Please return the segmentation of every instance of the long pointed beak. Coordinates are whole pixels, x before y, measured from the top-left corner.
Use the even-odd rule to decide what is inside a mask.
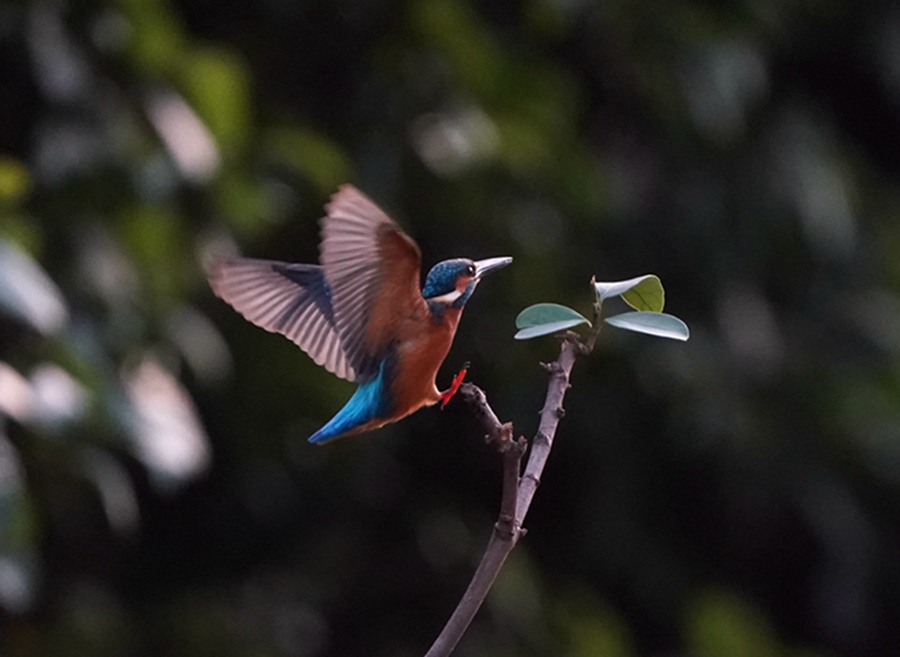
[[[514,260],[510,257],[495,257],[474,262],[476,272],[474,278],[479,279],[489,272],[499,269],[508,265]]]

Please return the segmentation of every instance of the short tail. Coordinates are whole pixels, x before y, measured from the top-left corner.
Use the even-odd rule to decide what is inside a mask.
[[[348,434],[345,432],[336,433],[333,429],[329,430],[330,423],[321,428],[309,437],[308,442],[315,444],[323,444]]]
[[[358,433],[379,427],[388,422],[390,417],[390,407],[389,396],[384,383],[385,362],[382,362],[378,374],[375,378],[360,384],[346,405],[327,423],[309,438],[309,442],[319,444],[338,438]]]

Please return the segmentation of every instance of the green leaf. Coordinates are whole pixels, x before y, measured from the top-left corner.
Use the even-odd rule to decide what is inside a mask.
[[[26,165],[20,161],[11,157],[0,155],[0,203],[8,207],[16,205],[24,199],[33,184]]]
[[[621,296],[623,300],[638,311],[661,312],[664,307],[664,290],[660,280],[656,275],[648,274],[624,281],[610,282],[593,282],[598,297],[602,300],[610,297]]]
[[[214,137],[219,148],[229,153],[239,152],[249,141],[252,121],[251,110],[252,95],[250,75],[243,60],[228,50],[216,48],[201,48],[183,56],[179,64],[180,86],[189,102]]]
[[[551,303],[539,303],[528,307],[520,312],[516,319],[516,327],[520,329],[538,325],[556,322],[574,320],[579,320],[578,323],[592,324],[589,320],[576,311],[570,308],[559,304]]]
[[[530,306],[519,313],[516,319],[516,326],[519,330],[514,337],[518,339],[528,339],[557,332],[583,324],[591,325],[590,321],[575,310],[558,304],[548,303],[542,303]]]
[[[676,317],[665,313],[636,311],[625,313],[606,318],[605,322],[612,326],[619,328],[661,337],[685,341],[689,338],[689,329],[683,321]]]
[[[582,324],[586,320],[580,320],[574,319],[572,320],[554,322],[523,328],[514,335],[514,339],[523,340],[551,334]]]
[[[350,161],[341,146],[323,134],[297,126],[271,128],[264,133],[263,144],[268,155],[283,164],[292,168],[305,177],[323,194],[331,194],[336,187],[352,178]]]

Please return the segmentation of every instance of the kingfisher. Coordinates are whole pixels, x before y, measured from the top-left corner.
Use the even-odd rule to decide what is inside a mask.
[[[253,324],[291,339],[317,363],[336,375],[359,385],[343,409],[308,439],[316,444],[378,428],[400,419],[425,406],[448,402],[460,385],[465,367],[445,392],[436,387],[437,374],[450,349],[464,307],[484,275],[512,263],[510,256],[475,261],[462,257],[439,262],[429,272],[420,288],[421,251],[415,242],[367,196],[351,185],[343,185],[332,197],[321,223],[320,265],[243,258],[223,259],[213,264],[209,282],[214,292]]]

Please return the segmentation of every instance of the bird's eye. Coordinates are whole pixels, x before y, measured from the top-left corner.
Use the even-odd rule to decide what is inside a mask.
[[[476,272],[476,269],[474,265],[469,265],[466,269],[466,274],[470,277],[474,277]]]

